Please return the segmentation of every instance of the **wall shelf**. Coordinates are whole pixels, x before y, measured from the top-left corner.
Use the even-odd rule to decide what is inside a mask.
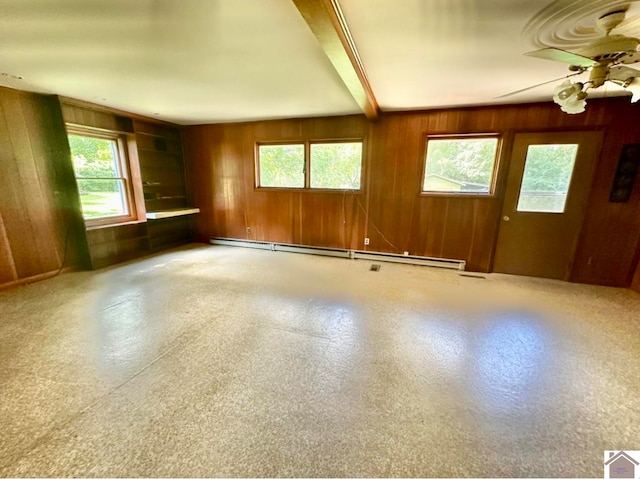
[[[176,209],[164,210],[146,213],[146,218],[155,220],[156,219],[161,219],[194,214],[201,212],[199,208],[178,208]]]
[[[180,199],[184,199],[187,197],[184,195],[173,195],[171,196],[159,196],[151,198],[145,198],[145,201],[150,201],[169,200]]]

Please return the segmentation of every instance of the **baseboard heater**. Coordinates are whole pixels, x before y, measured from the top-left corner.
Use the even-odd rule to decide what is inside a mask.
[[[463,260],[448,259],[396,254],[332,248],[318,247],[282,243],[264,242],[262,241],[215,237],[210,239],[210,243],[214,245],[220,245],[233,246],[276,251],[299,253],[346,258],[347,259],[361,259],[375,261],[380,261],[454,269],[460,271],[464,271],[467,263]]]

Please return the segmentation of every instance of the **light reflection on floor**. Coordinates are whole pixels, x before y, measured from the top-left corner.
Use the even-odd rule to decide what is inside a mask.
[[[470,341],[468,330],[455,321],[436,318],[416,318],[417,322],[415,329],[407,332],[417,343],[424,346],[422,353],[429,355],[433,367],[457,376],[465,365],[469,353]]]
[[[454,385],[460,392],[464,391],[473,407],[485,408],[492,413],[524,413],[531,404],[537,401],[540,391],[538,381],[547,366],[547,357],[551,354],[544,317],[525,311],[508,311],[484,312],[471,319],[465,311],[436,309],[425,313],[412,314],[404,328],[397,333],[398,348],[408,364],[417,375],[424,376],[427,383],[437,379]]]
[[[489,321],[472,344],[468,357],[472,359],[469,376],[476,399],[489,409],[511,413],[515,411],[525,412],[529,405],[536,402],[543,391],[537,383],[547,367],[547,359],[554,356],[547,341],[544,321],[526,312],[520,311],[498,315]]]

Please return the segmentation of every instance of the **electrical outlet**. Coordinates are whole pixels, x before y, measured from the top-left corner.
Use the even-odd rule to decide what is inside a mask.
[[[409,256],[409,252],[408,251],[404,251],[404,256]]]
[[[365,246],[370,244],[370,240],[367,236],[364,240],[364,244]]]
[[[246,228],[246,233],[249,234],[251,233],[251,228],[249,227]]]

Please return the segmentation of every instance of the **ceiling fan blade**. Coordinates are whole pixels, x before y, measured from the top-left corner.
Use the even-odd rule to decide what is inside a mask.
[[[640,62],[640,51],[636,51],[634,52],[630,52],[623,56],[619,59],[618,58],[617,63],[624,64],[632,64]]]
[[[584,72],[577,72],[558,78],[541,83],[531,86],[515,91],[496,97],[493,99],[498,99],[508,97],[514,95],[536,88],[544,85],[562,80],[563,80],[580,74]]]
[[[589,58],[570,52],[556,48],[545,48],[543,49],[525,53],[526,56],[556,61],[572,65],[588,68],[596,65],[598,63]]]
[[[640,70],[624,66],[617,66],[609,68],[608,80],[613,81],[617,83],[624,83],[635,78],[640,78]]]

